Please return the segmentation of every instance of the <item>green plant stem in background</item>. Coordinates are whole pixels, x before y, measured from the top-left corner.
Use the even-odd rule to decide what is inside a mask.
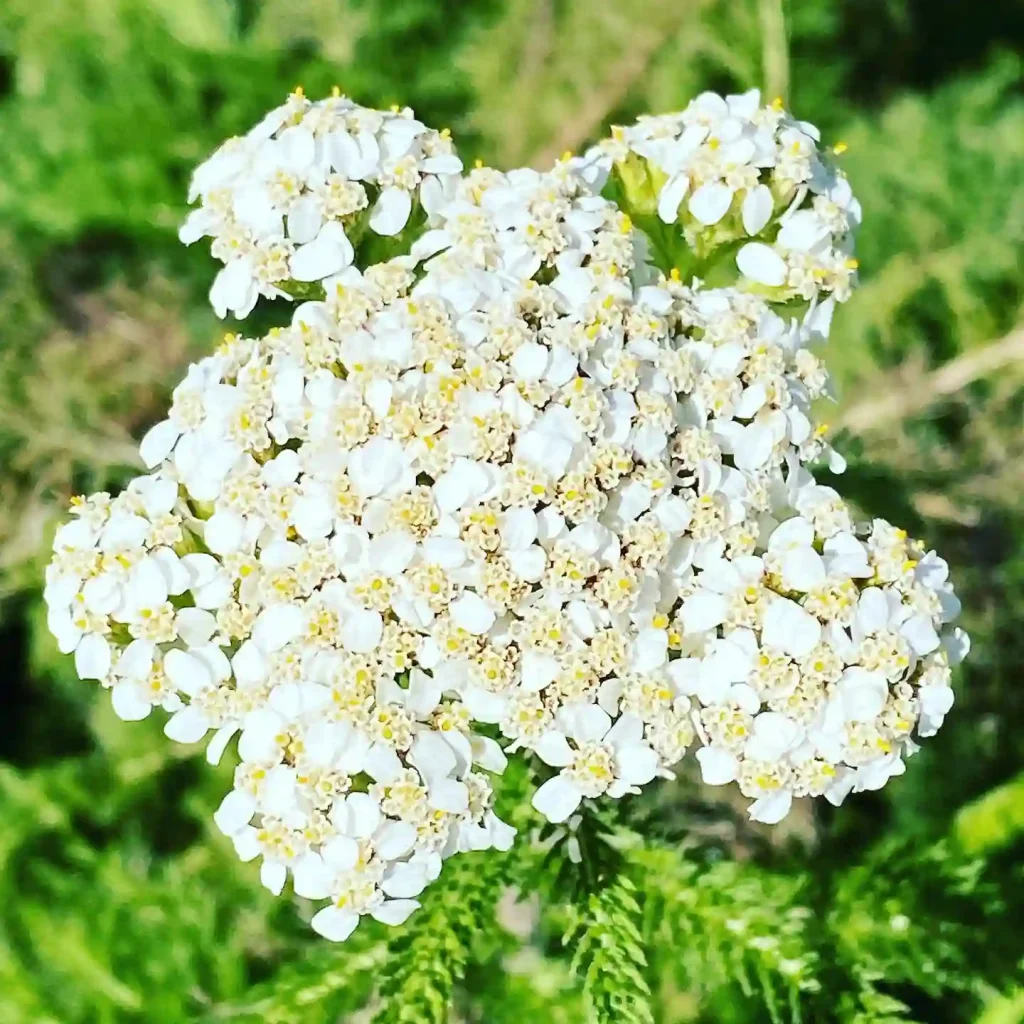
[[[785,0],[758,0],[758,11],[762,35],[763,88],[766,95],[771,98],[779,97],[786,102],[789,97],[789,53],[785,12]]]

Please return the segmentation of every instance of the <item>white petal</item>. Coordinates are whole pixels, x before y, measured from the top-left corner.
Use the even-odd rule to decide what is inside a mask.
[[[321,857],[315,854],[310,853],[297,859],[292,867],[294,892],[301,897],[311,899],[324,899],[330,895],[333,879],[333,874],[326,866]]]
[[[536,381],[541,379],[547,368],[550,355],[550,350],[545,346],[535,342],[527,342],[519,347],[510,359],[509,364],[518,379],[524,381]]]
[[[257,837],[257,830],[251,826],[245,826],[231,837],[236,854],[244,864],[262,855],[262,848]]]
[[[281,604],[264,609],[257,618],[252,631],[252,638],[263,652],[271,653],[281,649],[297,637],[303,630],[305,623],[305,613],[299,605]]]
[[[264,860],[261,866],[260,876],[262,885],[275,895],[279,895],[282,891],[287,878],[287,868],[282,864],[277,862]]]
[[[217,629],[217,622],[215,616],[208,611],[197,608],[183,608],[178,611],[175,623],[179,637],[189,646],[200,646],[208,642]]]
[[[252,309],[258,297],[257,283],[252,275],[250,264],[247,259],[236,259],[224,267],[216,277],[209,293],[209,298],[217,317],[224,318],[230,309],[238,318],[244,318]]]
[[[239,685],[244,686],[255,686],[262,682],[266,677],[269,670],[268,660],[258,644],[251,640],[243,642],[238,651],[231,660],[232,671]]]
[[[791,750],[801,737],[802,731],[797,723],[783,714],[776,712],[766,712],[755,716],[752,735],[744,751],[747,757],[774,763]]]
[[[423,731],[416,738],[410,751],[409,760],[420,772],[428,784],[439,781],[454,772],[457,766],[457,760],[454,752],[439,733],[430,731]]]
[[[110,671],[112,658],[110,645],[106,638],[99,634],[88,634],[82,638],[75,651],[75,662],[76,670],[80,678],[84,680],[103,680]]]
[[[786,249],[801,251],[808,251],[815,247],[818,242],[826,238],[829,233],[827,226],[822,222],[814,210],[801,210],[790,216],[783,225],[778,235],[777,242]]]
[[[125,598],[123,581],[112,573],[105,572],[100,575],[88,580],[81,589],[81,595],[87,610],[98,615],[106,616],[114,612]],[[61,595],[60,603],[67,605],[76,594],[77,588],[77,579],[74,586],[67,586],[67,596]],[[135,674],[123,667],[119,667],[119,675]],[[47,600],[57,603],[57,596],[47,593]],[[152,649],[150,647],[150,661]]]
[[[900,631],[907,640],[911,648],[916,655],[921,656],[930,653],[939,647],[940,641],[933,624],[929,617],[918,614],[909,619],[900,627]]]
[[[533,796],[532,807],[552,823],[559,823],[568,819],[578,807],[582,800],[582,794],[575,784],[559,775],[543,784]]]
[[[404,923],[414,910],[419,909],[420,905],[415,899],[396,899],[386,901],[379,907],[371,911],[371,916],[382,923],[394,926]]]
[[[347,809],[351,817],[350,828],[346,831],[355,838],[369,838],[377,828],[381,818],[381,814],[379,806],[375,800],[367,794],[351,794],[347,800]]]
[[[406,458],[401,444],[393,440],[381,437],[375,437],[353,452],[349,463],[348,472],[355,490],[364,497],[373,497],[383,492],[400,478],[406,466]]]
[[[563,734],[553,729],[543,734],[533,746],[533,750],[546,764],[556,767],[564,767],[572,762],[574,755],[571,747]]]
[[[343,911],[332,905],[320,910],[312,919],[310,923],[313,930],[326,939],[336,942],[342,942],[350,936],[359,923],[359,915],[349,911]]]
[[[314,195],[304,195],[293,202],[288,211],[288,235],[295,244],[306,244],[316,238],[322,224],[321,201]]]
[[[471,747],[473,762],[486,770],[495,774],[502,774],[507,766],[508,760],[500,745],[494,740],[489,737],[479,736],[472,736]]]
[[[771,191],[765,184],[759,184],[747,192],[742,206],[742,216],[744,228],[748,235],[756,235],[763,229],[770,219],[773,211],[773,201]]]
[[[422,866],[415,863],[402,863],[396,865],[389,870],[382,881],[380,887],[389,897],[414,897],[419,895],[427,885],[428,880]]]
[[[762,635],[765,645],[791,655],[796,658],[803,657],[817,646],[821,635],[821,625],[816,619],[793,601],[783,598],[776,598],[769,605],[765,613]]]
[[[351,870],[359,860],[360,854],[360,845],[358,839],[345,835],[336,835],[327,841],[322,848],[322,857],[326,865],[335,873]]]
[[[636,746],[643,742],[644,723],[640,717],[632,713],[624,713],[615,723],[605,737],[605,741],[617,749]]]
[[[342,224],[338,222],[330,222],[323,227],[315,240],[299,247],[291,258],[290,271],[293,278],[298,281],[317,281],[337,273],[350,266],[354,257],[354,251]]]
[[[423,162],[423,168],[425,172],[432,174],[446,175],[457,174],[463,169],[463,164],[460,158],[454,154],[441,154],[429,157]]]
[[[117,663],[116,674],[122,677],[129,677],[137,681],[143,680],[148,676],[152,666],[156,645],[149,641],[139,640],[134,640],[122,653]]]
[[[951,687],[944,685],[927,685],[920,688],[918,692],[921,706],[921,712],[917,727],[918,736],[927,737],[934,735],[941,726],[946,715],[952,708],[955,697],[954,692]]]
[[[788,590],[806,593],[824,583],[826,576],[824,563],[821,556],[811,547],[799,547],[785,553],[782,558],[782,578],[784,587]]]
[[[234,790],[225,796],[213,817],[218,829],[224,834],[230,836],[249,823],[257,808],[256,799],[249,794],[242,791]]]
[[[357,609],[347,613],[341,632],[341,642],[346,649],[358,653],[367,653],[374,650],[380,642],[383,631],[383,620],[381,614],[374,610]]]
[[[495,621],[495,614],[487,602],[471,591],[466,591],[455,601],[449,607],[451,616],[456,625],[473,635],[481,635],[487,633]]]
[[[403,769],[403,765],[396,752],[391,748],[381,743],[376,743],[370,749],[364,758],[362,768],[374,781],[387,784],[397,777]]]
[[[776,287],[784,284],[787,276],[787,267],[785,261],[770,247],[762,243],[748,243],[742,247],[737,255],[737,265],[741,272],[752,280],[767,286]]]
[[[454,779],[443,779],[431,784],[429,795],[429,803],[432,808],[454,814],[461,814],[467,810],[469,794],[465,784]]]
[[[679,207],[689,187],[689,178],[683,174],[678,174],[672,177],[662,188],[658,198],[658,215],[663,222],[671,224],[677,219]]]
[[[657,772],[659,760],[658,756],[652,748],[644,742],[621,748],[617,752],[618,773],[622,780],[632,785],[642,786],[653,780]]]
[[[410,251],[411,255],[418,261],[426,260],[451,246],[452,240],[447,231],[442,229],[434,229],[427,232],[418,238],[413,244]]]
[[[588,704],[580,706],[567,708],[563,711],[570,724],[570,733],[577,742],[596,742],[602,740],[607,734],[611,726],[610,716],[603,709],[596,705]]]
[[[372,230],[381,235],[392,236],[402,231],[408,221],[412,206],[412,199],[409,192],[399,187],[390,187],[382,191],[372,212],[369,223]]]
[[[689,209],[696,219],[706,225],[715,225],[728,212],[734,195],[733,190],[721,182],[703,184],[691,196],[688,203]]]
[[[728,600],[724,596],[706,591],[699,591],[684,601],[682,608],[682,617],[685,630],[689,633],[704,632],[721,624],[728,614]]]
[[[751,820],[767,824],[775,824],[782,820],[788,814],[792,804],[792,791],[784,789],[767,796],[762,797],[753,802],[748,811]]]
[[[223,725],[215,734],[207,746],[206,758],[208,763],[214,766],[218,765],[229,742],[238,730],[237,725]]]
[[[181,433],[177,426],[168,419],[151,428],[144,437],[140,445],[140,455],[147,468],[153,468],[164,460],[171,452]]]
[[[970,652],[971,644],[969,633],[958,627],[943,635],[942,645],[947,654],[952,665],[960,664]]]
[[[324,148],[333,168],[343,175],[350,178],[358,177],[359,166],[361,159],[359,146],[355,139],[345,131],[334,131],[324,138]]]
[[[659,629],[644,629],[639,631],[634,643],[631,670],[640,674],[648,673],[664,664],[667,660],[668,650],[668,636],[665,630]]]
[[[230,554],[238,550],[243,540],[245,529],[245,520],[241,515],[231,512],[217,512],[206,522],[204,528],[204,541],[209,550],[215,554],[222,555]]]
[[[543,653],[532,648],[528,648],[522,652],[520,664],[522,677],[521,684],[524,690],[531,692],[538,692],[556,679],[560,670],[560,664],[557,658],[553,655]]]
[[[138,684],[128,681],[114,686],[111,692],[112,705],[118,717],[125,721],[135,721],[145,719],[152,712],[152,705],[140,695]]]
[[[536,543],[524,549],[512,549],[506,552],[506,557],[510,568],[515,575],[526,582],[537,582],[543,574],[546,566],[546,558],[544,550]]]
[[[410,673],[409,684],[404,704],[417,715],[425,718],[435,710],[440,702],[442,694],[442,685],[435,679],[416,667]]]
[[[388,821],[378,832],[374,838],[374,846],[379,856],[386,860],[396,860],[404,856],[412,850],[416,842],[417,836],[416,827],[410,823],[397,821]]]
[[[276,738],[283,724],[280,716],[266,707],[252,712],[246,716],[245,726],[239,739],[238,748],[239,757],[245,761],[276,761],[280,753]]]
[[[164,729],[164,734],[169,738],[177,742],[188,744],[195,743],[202,739],[210,727],[209,723],[204,713],[197,708],[190,706],[175,713],[167,722]]]
[[[880,714],[885,705],[888,694],[888,686],[883,673],[870,671],[858,666],[853,666],[845,670],[837,685],[837,689],[842,701],[843,710],[847,721],[871,721]]]
[[[735,780],[738,770],[738,762],[734,755],[725,750],[709,746],[699,749],[696,753],[696,757],[701,767],[702,779],[707,785],[723,785]]]
[[[471,715],[475,720],[486,723],[499,723],[504,717],[508,707],[508,698],[500,694],[493,693],[481,687],[468,687],[463,694],[463,701]]]

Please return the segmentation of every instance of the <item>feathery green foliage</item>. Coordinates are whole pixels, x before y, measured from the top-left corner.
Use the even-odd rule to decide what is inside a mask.
[[[584,1001],[588,1014],[599,1024],[618,1021],[628,1024],[653,1024],[654,1018],[649,985],[645,977],[647,963],[640,928],[641,909],[632,883],[625,877],[618,877],[590,896],[583,910],[579,933],[574,937],[575,945],[572,968],[583,976]]]
[[[504,861],[502,857],[474,854],[465,855],[446,867],[441,884],[430,891],[424,900],[424,906],[388,944],[388,955],[379,985],[382,1004],[373,1024],[445,1024],[455,995],[455,985],[465,977],[467,966],[489,940],[496,927],[495,910],[503,881]]]

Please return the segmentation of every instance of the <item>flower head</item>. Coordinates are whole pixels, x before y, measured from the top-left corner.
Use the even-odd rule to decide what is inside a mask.
[[[837,805],[852,791],[877,789],[904,770],[903,758],[917,750],[915,739],[934,735],[953,702],[950,670],[970,648],[965,632],[948,626],[959,611],[944,561],[880,519],[856,531],[837,495],[805,478],[790,496],[794,507],[766,525],[755,554],[735,563],[714,560],[699,567],[682,608],[682,619],[701,635],[701,653],[671,662],[666,673],[694,703],[693,722],[703,745],[696,754],[705,782],[715,785],[736,781],[752,803],[749,814],[756,820],[773,823],[786,816],[794,796],[824,796]]]
[[[692,746],[708,784],[738,783],[758,821],[779,821],[794,797],[879,788],[951,707],[950,666],[967,652],[944,562],[880,519],[862,531],[835,490],[816,484],[804,464],[844,465],[813,421],[812,404],[827,395],[827,375],[813,348],[851,284],[851,237],[860,212],[842,175],[820,158],[814,128],[745,96],[700,95],[683,113],[643,119],[582,159],[561,161],[550,172],[473,170],[464,175],[448,140],[402,111],[384,115],[338,96],[313,104],[298,92],[246,136],[228,143],[196,172],[186,242],[209,234],[224,266],[210,295],[218,311],[246,315],[260,296],[305,296],[288,325],[255,339],[231,335],[178,384],[169,413],[141,442],[148,473],[120,493],[79,500],[56,536],[45,588],[50,627],[84,679],[98,679],[125,720],[165,709],[171,739],[207,743],[214,763],[237,736],[239,763],[215,821],[270,889],[327,901],[312,926],[328,939],[344,940],[366,914],[393,925],[404,921],[449,855],[507,846],[515,831],[496,817],[487,772],[502,772],[507,752],[528,751],[554,770],[532,804],[553,823],[568,820],[584,800],[624,797],[670,771]],[[673,225],[698,261],[737,242],[739,281],[719,288],[653,271],[634,220],[596,190],[614,172],[631,210]],[[361,269],[354,252],[364,232],[397,236],[421,209],[409,252]]]
[[[857,261],[853,257],[853,235],[861,219],[861,209],[843,172],[828,160],[819,147],[819,133],[812,124],[796,120],[777,104],[762,106],[758,90],[724,97],[704,92],[678,113],[642,117],[632,126],[616,129],[610,138],[573,164],[581,174],[597,185],[612,174],[622,190],[627,208],[680,228],[687,250],[701,263],[726,244],[739,245],[735,259],[743,287],[761,293],[775,303],[796,299],[823,305],[817,320],[826,333],[833,301],[845,302],[856,282]]]
[[[354,264],[356,248],[364,234],[399,236],[411,221],[427,220],[463,170],[448,133],[426,128],[409,109],[380,111],[362,107],[340,94],[313,103],[299,89],[244,136],[229,139],[194,172],[188,200],[201,202],[181,228],[180,239],[188,245],[207,235],[212,238],[212,254],[224,263],[209,296],[218,316],[247,317],[260,295],[272,298],[315,292],[322,281]]]

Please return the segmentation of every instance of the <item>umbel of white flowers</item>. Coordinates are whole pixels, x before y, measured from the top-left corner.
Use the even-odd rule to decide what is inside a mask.
[[[313,283],[288,325],[256,340],[230,335],[216,353],[192,366],[140,449],[150,471],[115,498],[101,494],[73,503],[73,519],[58,530],[45,588],[50,627],[84,679],[99,680],[124,720],[164,709],[169,738],[207,744],[215,763],[237,736],[235,783],[214,817],[243,859],[261,858],[264,885],[325,902],[311,924],[329,939],[344,940],[364,915],[399,924],[450,855],[511,845],[515,832],[494,814],[491,781],[510,755],[535,756],[544,776],[532,805],[553,823],[568,820],[583,801],[636,793],[693,751],[707,784],[738,783],[755,821],[778,822],[797,796],[843,797],[885,784],[952,706],[951,666],[967,652],[945,563],[879,519],[861,529],[835,490],[816,484],[806,464],[823,459],[842,470],[811,407],[828,392],[825,370],[814,350],[853,281],[849,252],[858,211],[841,174],[820,159],[811,129],[748,96],[699,98],[683,114],[641,122],[582,159],[563,159],[550,172],[461,170],[447,140],[404,113],[370,112],[339,96],[317,104],[295,94],[242,141],[229,143],[198,171],[188,237],[209,232],[225,265],[211,299],[243,316],[261,294],[281,299]],[[713,284],[651,265],[656,247],[642,230],[650,185],[659,221],[675,225],[680,254],[733,280]],[[400,255],[360,268],[359,239],[404,231],[417,202],[423,208]],[[786,262],[786,277],[771,284],[751,272],[751,244]]]

